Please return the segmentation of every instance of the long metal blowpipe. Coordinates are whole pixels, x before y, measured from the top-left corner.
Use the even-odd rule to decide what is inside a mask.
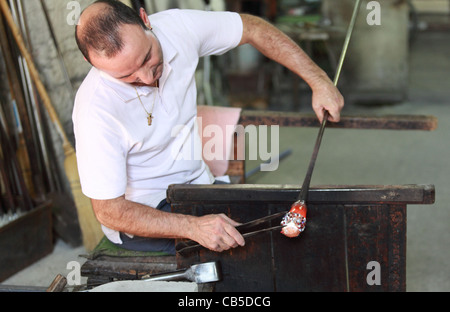
[[[325,111],[324,116],[313,152],[306,176],[303,183],[299,198],[292,206],[289,212],[284,217],[281,223],[283,227],[281,234],[291,238],[298,237],[305,229],[306,224],[307,208],[306,204],[308,197],[311,179],[315,164],[319,151],[323,136],[329,117],[329,112]],[[356,22],[358,14],[360,8],[361,0],[357,0],[354,9],[345,40],[334,81],[334,85],[337,87],[348,48]]]
[[[329,112],[325,111],[323,120],[316,143],[310,163],[303,185],[301,191],[299,198],[300,201],[306,202],[308,196],[311,179],[317,157],[321,143],[324,132],[326,127],[329,116]],[[357,0],[354,9],[349,27],[346,36],[343,49],[341,54],[336,73],[334,80],[334,85],[337,87],[341,74],[343,65],[347,54],[348,49],[352,36],[353,32],[357,19],[361,3],[361,0]]]

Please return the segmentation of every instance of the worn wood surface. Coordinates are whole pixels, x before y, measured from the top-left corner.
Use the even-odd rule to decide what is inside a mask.
[[[389,186],[377,185],[373,186],[369,185],[365,186],[344,186],[315,186],[311,187],[309,197],[309,202],[316,204],[324,204],[328,203],[337,204],[362,204],[385,203],[428,204],[434,203],[435,193],[435,187],[432,185],[399,185]],[[206,186],[186,185],[173,185],[168,188],[168,200],[172,203],[176,204],[181,203],[204,203],[237,201],[252,202],[286,202],[291,203],[297,199],[300,192],[300,187],[296,185],[210,185]]]
[[[96,286],[116,280],[140,280],[143,276],[172,271],[177,270],[176,258],[173,256],[149,257],[109,257],[104,256],[85,262],[81,268],[81,275],[88,278],[88,286]]]
[[[221,262],[224,280],[216,284],[216,291],[234,291],[238,292],[259,291],[406,291],[406,204],[434,204],[434,185],[406,185],[402,186],[344,186],[312,188],[308,208],[308,219],[305,232],[297,239],[289,239],[277,232],[262,234],[248,239],[245,247],[239,248],[220,254],[203,249],[185,256],[177,255],[178,267],[183,268],[195,263],[219,260]],[[292,203],[298,198],[299,189],[293,186],[232,185],[210,186],[174,186],[169,187],[168,196],[173,208],[173,212],[200,216],[213,213],[224,213],[239,222],[247,222],[274,213],[289,210]],[[381,285],[369,285],[366,279],[369,272],[367,264],[376,260],[381,266]],[[281,220],[274,220],[271,225],[276,225]]]
[[[436,130],[438,126],[438,122],[437,118],[433,116],[415,115],[388,115],[384,116],[342,116],[340,123],[329,123],[328,128],[366,129],[397,130],[416,130],[431,131]],[[293,112],[257,111],[243,110],[239,124],[245,126],[253,125],[257,126],[262,125],[278,125],[282,127],[321,127],[315,115]]]

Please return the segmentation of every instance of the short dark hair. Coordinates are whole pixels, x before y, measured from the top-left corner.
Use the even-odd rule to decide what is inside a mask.
[[[107,9],[98,14],[94,20],[83,21],[83,30],[79,32],[79,25],[76,26],[75,34],[77,45],[84,56],[90,63],[89,51],[95,51],[101,53],[107,57],[113,57],[123,49],[123,41],[119,33],[120,27],[124,25],[139,25],[145,30],[149,29],[147,27],[135,10],[128,6],[117,0],[98,0],[93,3],[103,3],[107,5]]]

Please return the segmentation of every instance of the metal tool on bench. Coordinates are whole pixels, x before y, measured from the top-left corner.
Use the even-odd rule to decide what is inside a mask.
[[[241,234],[245,239],[262,233],[269,232],[282,229],[281,225],[276,226],[257,230],[255,228],[260,225],[278,218],[281,219],[288,211],[284,211],[258,219],[252,221],[241,225],[236,228]],[[180,255],[184,255],[190,252],[196,251],[204,247],[196,242],[191,240],[184,242],[179,242],[176,246],[176,250]],[[253,232],[252,229],[255,229]]]
[[[185,270],[181,270],[172,272],[144,276],[141,280],[148,281],[175,281],[186,280],[200,284],[215,282],[222,280],[222,275],[220,266],[219,262],[215,262],[211,262],[193,265],[189,268]]]
[[[134,289],[133,284],[138,284],[139,290],[140,292],[148,286],[147,282],[160,282],[183,281],[189,281],[198,284],[204,284],[218,282],[222,280],[222,273],[220,263],[219,261],[204,263],[193,265],[187,269],[170,272],[144,276],[141,280],[135,280],[119,281],[102,284],[90,290],[82,291],[83,292],[104,292],[117,291],[114,289],[122,289],[119,291],[124,291],[124,289]]]

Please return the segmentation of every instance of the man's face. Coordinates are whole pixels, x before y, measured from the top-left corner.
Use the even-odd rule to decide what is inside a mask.
[[[116,56],[109,58],[93,53],[90,57],[92,64],[97,68],[103,71],[113,77],[121,81],[137,86],[150,86],[160,79],[164,69],[163,60],[163,53],[159,42],[155,36],[150,30],[144,31],[140,26],[134,25],[125,25],[121,27],[121,35],[124,41],[124,47]]]

